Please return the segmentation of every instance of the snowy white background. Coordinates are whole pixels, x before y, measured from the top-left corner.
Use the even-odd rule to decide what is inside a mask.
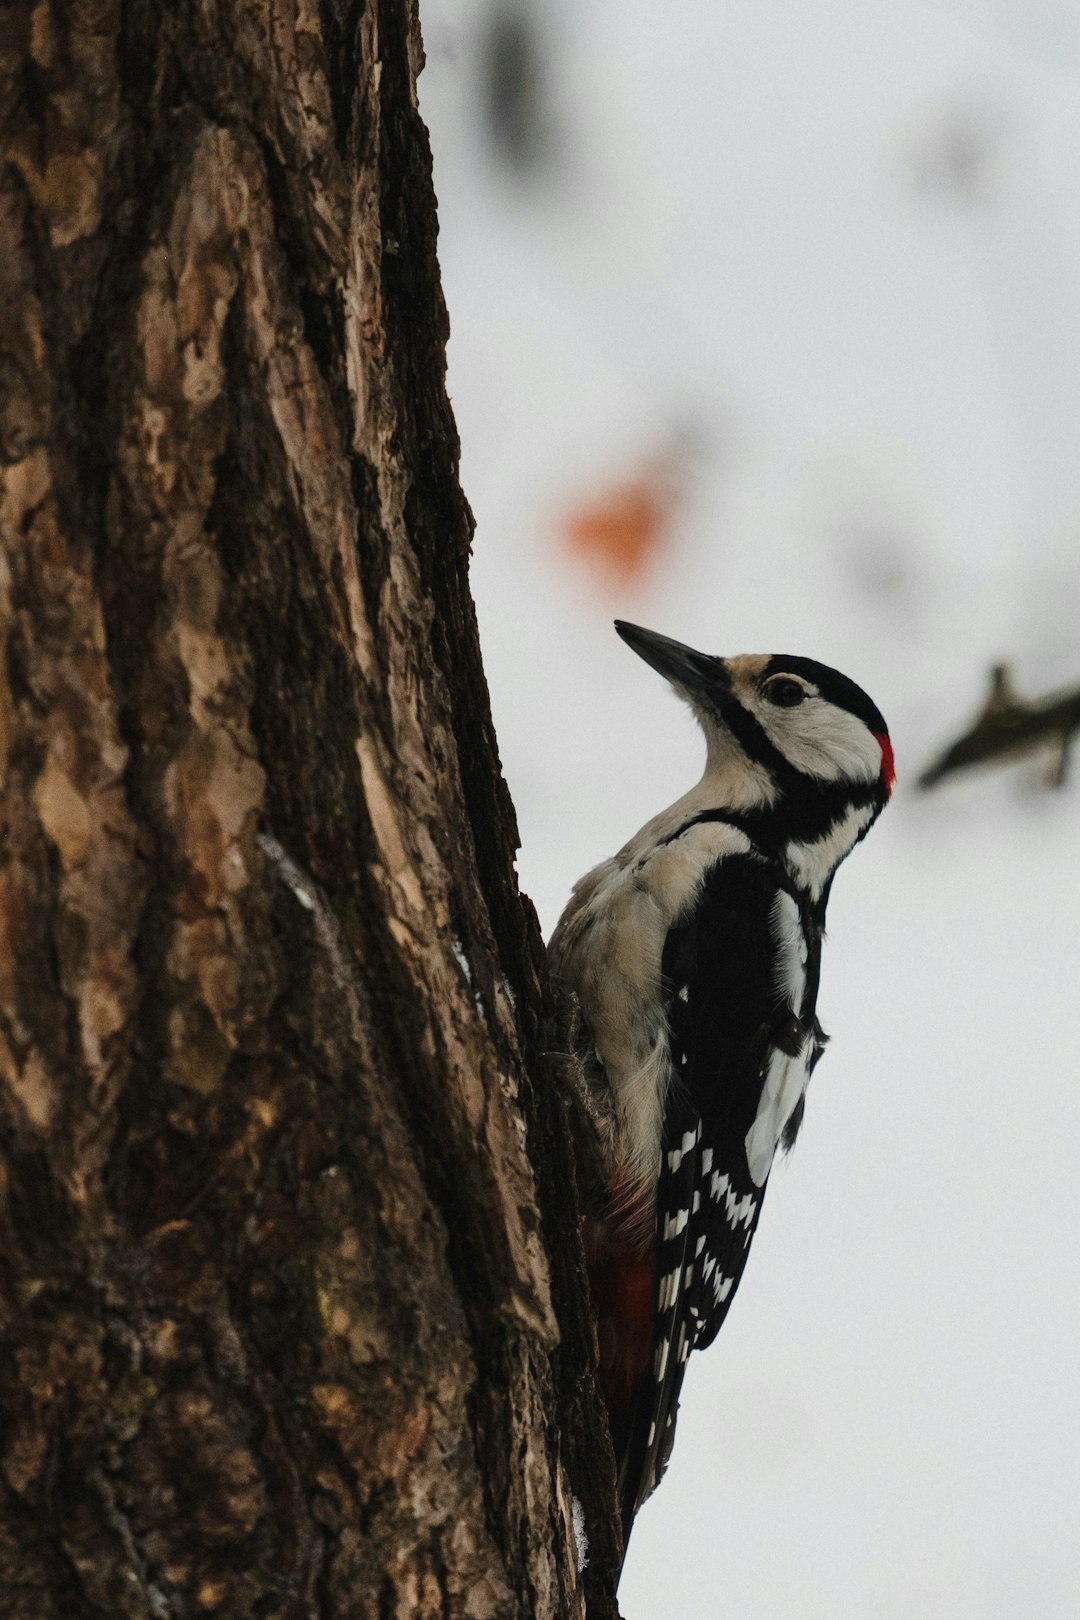
[[[975,713],[991,661],[1007,656],[1029,692],[1080,679],[1080,7],[1075,0],[670,0],[551,0],[537,8],[547,159],[526,172],[502,162],[484,126],[481,60],[492,0],[427,0],[421,107],[433,133],[444,283],[451,315],[450,385],[463,443],[463,484],[478,516],[473,582],[504,765],[521,821],[520,877],[549,931],[574,879],[696,778],[701,753],[689,715],[610,630],[617,614],[716,652],[793,651],[832,662],[866,686],[890,721],[901,779],[891,808],[836,882],[820,1009],[834,1040],[814,1082],[798,1150],[776,1169],[741,1294],[715,1347],[690,1361],[672,1469],[636,1525],[620,1597],[629,1620],[1077,1619],[1080,1597],[1080,782],[1046,795],[1033,765],[964,778],[920,798],[915,774]],[[682,493],[671,541],[640,588],[619,591],[567,553],[559,535],[566,512],[675,445]]]

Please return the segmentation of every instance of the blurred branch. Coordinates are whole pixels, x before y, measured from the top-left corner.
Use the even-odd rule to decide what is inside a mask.
[[[945,776],[965,766],[1001,758],[1016,758],[1051,743],[1059,747],[1059,760],[1051,781],[1054,786],[1062,786],[1066,778],[1068,755],[1073,735],[1080,727],[1080,688],[1050,695],[1038,701],[1027,701],[1016,695],[1008,665],[997,665],[991,670],[989,696],[973,727],[954,742],[919,778],[920,789],[934,786]]]
[[[533,20],[520,0],[500,0],[491,14],[482,46],[481,65],[488,125],[494,148],[511,169],[524,173],[537,168],[545,153],[546,141],[543,48]]]

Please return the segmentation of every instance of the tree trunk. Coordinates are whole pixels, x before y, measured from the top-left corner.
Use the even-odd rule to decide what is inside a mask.
[[[499,772],[467,583],[470,516],[456,480],[457,440],[444,389],[445,316],[438,285],[429,150],[416,107],[420,28],[407,0],[44,0],[0,13],[2,115],[0,453],[3,464],[0,705],[0,1309],[0,1614],[35,1620],[83,1616],[610,1617],[615,1541],[610,1452],[596,1390],[563,1104],[551,1070],[538,929],[513,880],[514,816]],[[576,1495],[592,1547],[581,1577],[572,1521]]]

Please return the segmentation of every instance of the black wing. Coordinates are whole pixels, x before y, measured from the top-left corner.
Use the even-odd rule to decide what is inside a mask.
[[[619,1477],[625,1542],[636,1511],[660,1480],[670,1455],[685,1364],[691,1349],[708,1345],[719,1331],[741,1278],[764,1198],[767,1168],[759,1185],[751,1175],[745,1142],[758,1114],[766,1071],[778,1052],[795,1057],[805,1049],[817,990],[817,928],[807,928],[802,910],[775,863],[753,855],[725,857],[710,870],[693,909],[669,934],[663,955],[672,1066],[657,1203],[656,1263],[657,1295],[654,1361],[637,1405]],[[789,1000],[794,960],[800,975],[795,1009]],[[800,937],[784,936],[793,919]]]

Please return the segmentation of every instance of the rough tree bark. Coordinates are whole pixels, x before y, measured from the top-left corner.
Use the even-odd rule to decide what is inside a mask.
[[[100,1616],[613,1616],[611,1462],[595,1386],[562,1105],[544,1055],[548,1023],[535,918],[513,881],[514,820],[497,761],[467,584],[470,517],[456,480],[457,441],[443,386],[446,323],[438,285],[430,159],[415,100],[421,34],[409,0],[42,0],[1,11],[0,450],[3,466],[0,703],[0,1614],[31,1620]],[[582,1501],[592,1558],[578,1577],[572,1498]]]

